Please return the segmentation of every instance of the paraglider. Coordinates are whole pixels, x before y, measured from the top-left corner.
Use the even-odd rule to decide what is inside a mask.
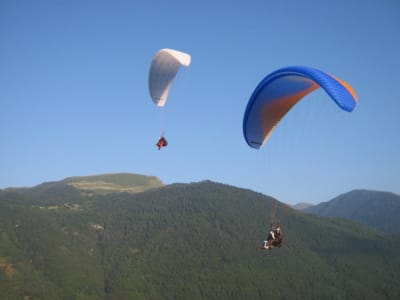
[[[168,144],[167,139],[166,141],[165,137],[161,136],[158,141],[156,145],[158,148],[159,151],[162,148],[167,146]]]
[[[150,95],[154,103],[158,107],[162,107],[166,104],[169,94],[171,86],[181,66],[189,66],[191,62],[191,56],[186,53],[171,49],[160,49],[153,58],[150,68],[148,83]],[[159,150],[167,145],[167,143],[162,133],[161,137],[157,144],[156,144]]]
[[[271,226],[271,228],[268,235],[267,240],[265,240],[263,246],[260,248],[263,250],[269,250],[273,248],[277,247],[281,248],[283,244],[283,237],[280,226],[278,223],[276,226],[272,223]]]
[[[289,111],[294,106],[307,95],[320,87],[322,87],[329,96],[342,110],[350,112],[353,111],[357,104],[357,95],[353,88],[346,82],[334,76],[313,68],[302,66],[292,66],[279,69],[266,76],[258,85],[252,94],[249,100],[244,114],[243,123],[243,132],[246,143],[252,148],[259,149],[263,147],[280,121]],[[279,224],[276,226],[272,223],[267,239],[261,247],[262,250],[269,250],[283,245],[283,238]]]
[[[357,96],[353,88],[346,82],[334,76],[310,67],[300,66],[292,66],[279,69],[266,76],[258,85],[251,96],[246,108],[243,120],[243,131],[244,137],[248,145],[253,148],[258,149],[262,148],[280,121],[292,107],[307,95],[321,86],[334,102],[343,110],[350,112],[354,109],[357,103]]]

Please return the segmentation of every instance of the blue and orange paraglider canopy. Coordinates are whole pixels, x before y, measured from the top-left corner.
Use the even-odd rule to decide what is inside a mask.
[[[246,142],[251,147],[258,149],[262,147],[266,142],[279,122],[293,106],[297,104],[302,98],[321,86],[334,102],[343,110],[350,112],[354,109],[357,103],[357,96],[353,88],[346,82],[334,76],[313,68],[302,66],[292,66],[279,69],[266,76],[258,85],[251,96],[246,108],[243,121],[243,131]]]

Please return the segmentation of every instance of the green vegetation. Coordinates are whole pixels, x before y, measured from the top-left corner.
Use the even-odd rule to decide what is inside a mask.
[[[156,177],[152,176],[147,176],[135,174],[122,173],[118,174],[108,174],[92,176],[86,176],[74,177],[68,178],[62,181],[78,189],[83,190],[94,192],[98,194],[105,194],[119,192],[136,193],[145,191],[151,189],[155,188],[159,188],[163,186],[162,182]]]
[[[304,211],[322,216],[339,217],[358,222],[388,233],[400,233],[400,196],[393,193],[367,190],[354,190],[352,191],[341,195],[329,201],[304,209]]]
[[[70,186],[69,179],[46,187],[40,186],[30,189],[0,191],[0,294],[3,299],[269,299],[400,299],[400,240],[344,220],[327,219],[302,213],[259,193],[207,181],[193,184],[175,184],[134,194],[127,193],[89,194]],[[260,247],[269,227],[271,211],[280,217],[287,244],[281,249],[275,249],[269,252],[261,251]]]

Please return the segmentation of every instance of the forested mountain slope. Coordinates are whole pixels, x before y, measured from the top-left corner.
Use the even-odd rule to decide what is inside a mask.
[[[400,196],[392,193],[386,192],[366,190],[353,190],[353,191],[340,195],[330,201],[321,203],[317,205],[304,209],[304,211],[322,216],[337,217],[345,218],[354,221],[361,223],[388,233],[400,233]]]
[[[189,184],[175,184],[139,193],[110,193],[106,194],[86,193],[60,181],[55,189],[46,189],[40,192],[36,189],[0,191],[0,293],[7,299],[98,299],[398,299],[400,295],[400,240],[344,220],[327,219],[299,212],[267,196],[247,190],[208,181]],[[282,217],[281,223],[286,242],[284,247],[267,252],[260,250],[271,220],[271,213]]]

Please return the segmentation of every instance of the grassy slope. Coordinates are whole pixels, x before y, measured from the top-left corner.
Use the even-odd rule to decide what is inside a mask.
[[[117,174],[108,174],[92,176],[88,176],[74,177],[68,178],[62,181],[78,189],[86,190],[95,191],[102,194],[106,193],[119,192],[124,192],[133,193],[142,192],[149,189],[162,187],[163,185],[161,181],[157,177],[151,176],[147,176],[135,174],[121,173]]]

